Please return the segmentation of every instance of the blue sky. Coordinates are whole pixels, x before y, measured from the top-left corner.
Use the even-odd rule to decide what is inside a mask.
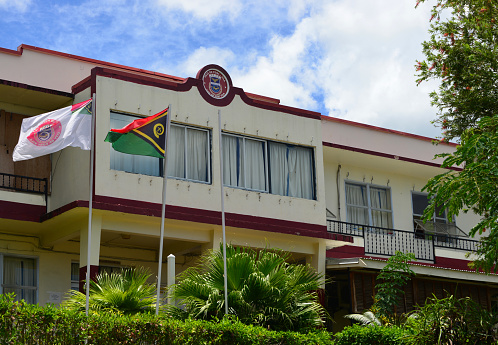
[[[22,43],[77,55],[184,77],[194,77],[199,69],[209,63],[219,64],[228,71],[235,86],[241,87],[246,91],[280,99],[282,104],[321,112],[322,114],[432,137],[439,136],[440,130],[429,122],[435,118],[436,110],[430,106],[429,92],[437,88],[435,83],[416,86],[414,65],[416,59],[422,59],[421,42],[428,38],[430,4],[426,4],[415,10],[415,0],[148,0],[78,0],[70,1],[48,0],[0,0],[0,48],[16,49]]]

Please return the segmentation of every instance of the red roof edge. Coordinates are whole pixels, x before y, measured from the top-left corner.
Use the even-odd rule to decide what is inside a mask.
[[[22,48],[20,47],[19,46],[17,50],[14,50],[3,48],[0,47],[0,52],[13,55],[20,56],[22,55]]]
[[[184,82],[185,78],[178,77],[170,75],[132,67],[113,63],[103,61],[79,56],[60,52],[43,48],[33,46],[24,44],[21,44],[18,48],[19,53],[16,54],[22,55],[22,50],[25,49],[58,56],[62,57],[96,64],[107,67],[112,67],[145,74],[170,79],[177,82]]]

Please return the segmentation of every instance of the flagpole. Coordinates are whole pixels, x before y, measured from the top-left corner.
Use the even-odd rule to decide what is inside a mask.
[[[86,288],[86,304],[85,308],[86,316],[88,316],[89,312],[89,302],[90,280],[90,271],[91,243],[92,221],[93,199],[94,170],[95,130],[95,120],[96,116],[95,107],[96,109],[95,100],[96,96],[93,92],[92,101],[91,136],[90,157],[89,198],[89,204],[88,227],[87,247]]]
[[[162,204],[161,215],[160,238],[160,244],[158,264],[158,276],[157,281],[156,302],[156,306],[155,315],[158,315],[159,309],[160,289],[162,270],[163,244],[164,234],[165,212],[166,201],[167,179],[167,167],[168,155],[167,153],[171,119],[171,104],[169,104],[167,114],[164,144],[163,172],[163,181]]]
[[[221,112],[222,111],[218,110],[218,116],[219,138],[219,143],[220,165],[220,178],[221,200],[222,224],[223,249],[224,276],[224,286],[225,308],[225,314],[228,315],[228,294],[227,271],[226,244],[225,219],[225,213],[224,200],[225,196],[224,194],[223,171],[223,147],[222,142],[221,119]]]

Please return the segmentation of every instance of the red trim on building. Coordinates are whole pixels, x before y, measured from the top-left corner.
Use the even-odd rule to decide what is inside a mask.
[[[327,250],[326,255],[326,257],[335,258],[342,258],[363,257],[365,254],[364,249],[363,247],[347,245],[343,246],[334,248]]]
[[[0,52],[3,53],[9,54],[17,56],[21,56],[22,54],[22,49],[18,48],[18,50],[14,50],[3,48],[0,47]]]
[[[471,262],[470,260],[451,258],[443,257],[439,256],[435,256],[435,263],[431,263],[418,261],[410,262],[413,265],[430,267],[437,268],[459,270],[461,271],[476,272],[468,266]],[[367,256],[365,255],[364,248],[359,246],[350,246],[348,245],[327,250],[326,257],[331,258],[335,258],[339,259],[346,258],[353,258],[372,259],[376,260],[387,261],[387,258],[383,257],[377,257],[369,255]]]
[[[0,218],[4,219],[19,220],[24,221],[39,222],[40,218],[46,211],[46,206],[42,205],[36,205],[0,200]]]
[[[226,213],[226,226],[235,227],[301,236],[320,238],[334,240],[353,241],[349,236],[344,236],[339,238],[334,234],[327,232],[325,225],[313,224],[269,218],[246,215],[233,213]],[[154,203],[96,195],[94,198],[93,208],[103,210],[156,217],[161,217],[161,205]],[[166,218],[171,219],[217,225],[221,225],[221,212],[202,209],[184,207],[173,205],[167,205],[166,212]],[[78,200],[57,209],[41,217],[41,222],[55,217],[76,207],[88,207],[88,201],[84,201]]]
[[[407,157],[400,156],[386,153],[359,148],[345,145],[332,143],[328,142],[323,142],[323,146],[325,146],[355,152],[387,158],[397,160],[418,164],[425,165],[433,167],[441,168],[441,164],[430,162],[420,160]],[[461,171],[464,169],[457,167],[451,167],[450,169],[456,171]]]
[[[454,147],[458,146],[458,143],[448,142],[450,143],[445,142],[441,142],[437,139],[419,135],[381,127],[371,125],[352,121],[338,118],[324,115],[322,115],[321,119],[326,121],[342,123],[354,126],[387,133],[408,137],[419,140],[427,141],[431,142],[436,141],[441,145],[446,145]]]
[[[47,49],[24,44],[21,44],[18,48],[19,55],[23,55],[22,54],[23,49],[27,49],[33,51],[57,56],[75,60],[83,61],[85,62],[103,66],[104,67],[109,67],[121,69],[134,72],[165,78],[181,82],[185,79],[183,78],[174,76],[157,72],[132,67],[104,61],[95,59],[88,58],[70,54],[60,52]]]
[[[151,86],[170,90],[178,92],[185,92],[191,90],[191,87],[202,88],[201,81],[195,78],[187,78],[181,83],[174,82],[126,72],[99,67],[94,67],[91,73],[93,79],[98,76],[116,79],[143,85]],[[302,117],[319,120],[321,117],[321,113],[286,106],[274,103],[251,98],[241,89],[236,87],[232,87],[233,95],[239,95],[247,105],[263,109],[268,110],[286,113]],[[96,86],[93,80],[89,83],[85,80],[75,85],[72,90],[75,94],[84,90],[90,85],[92,88],[92,95]],[[233,100],[230,96],[219,101],[216,106],[224,106],[229,104],[228,99]]]

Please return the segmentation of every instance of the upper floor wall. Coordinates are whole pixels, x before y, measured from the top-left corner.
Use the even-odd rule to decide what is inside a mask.
[[[97,200],[112,200],[114,204],[162,203],[162,162],[155,158],[117,154],[104,139],[111,128],[122,128],[130,121],[152,115],[170,106],[172,126],[168,168],[167,204],[192,210],[220,212],[221,208],[219,134],[218,111],[221,117],[221,127],[224,149],[225,209],[227,213],[263,219],[272,219],[325,227],[325,198],[323,180],[323,157],[319,114],[282,106],[275,102],[255,101],[239,89],[230,85],[232,91],[231,100],[221,105],[207,101],[199,90],[202,85],[197,78],[190,78],[183,84],[174,84],[105,69],[96,69],[92,76],[75,89],[75,103],[89,98],[91,93],[96,93],[96,115],[95,194]],[[88,196],[88,171],[89,153],[76,149],[61,154],[54,180],[50,208],[54,210],[76,200],[86,200]],[[195,157],[195,164],[203,164],[204,175],[192,175],[177,166],[185,164],[186,169]],[[179,146],[182,151],[182,157],[178,154]]]
[[[337,119],[322,117],[322,128],[324,140],[324,159],[327,208],[338,220],[409,231],[422,231],[416,223],[421,217],[427,201],[427,194],[423,189],[429,179],[445,171],[440,168],[441,158],[433,159],[436,154],[453,152],[456,145],[442,143],[434,146],[432,139]],[[447,228],[449,232],[455,235],[462,235],[453,224],[467,234],[479,220],[478,216],[470,213],[462,214],[451,220],[446,219],[443,208],[443,214],[438,213],[432,218],[439,223],[447,223],[440,228]]]

